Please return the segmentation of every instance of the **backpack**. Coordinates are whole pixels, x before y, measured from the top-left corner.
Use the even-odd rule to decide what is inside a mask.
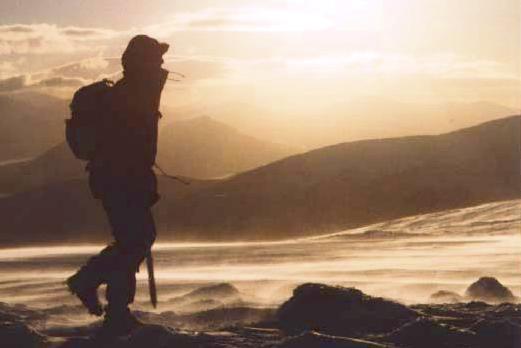
[[[79,159],[88,161],[93,159],[100,134],[100,126],[107,109],[108,95],[115,82],[105,79],[83,87],[76,91],[70,104],[71,118],[65,120],[66,125],[65,130],[66,140],[75,157]]]

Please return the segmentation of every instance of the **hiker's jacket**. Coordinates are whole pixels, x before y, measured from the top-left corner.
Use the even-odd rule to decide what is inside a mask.
[[[100,140],[94,158],[88,166],[92,193],[97,198],[104,198],[105,195],[116,192],[136,193],[143,196],[146,201],[151,200],[153,205],[158,198],[156,180],[152,167],[155,162],[157,150],[158,123],[160,115],[159,110],[160,97],[166,75],[160,71],[125,71],[124,77],[115,84],[107,98],[107,112],[102,126]]]

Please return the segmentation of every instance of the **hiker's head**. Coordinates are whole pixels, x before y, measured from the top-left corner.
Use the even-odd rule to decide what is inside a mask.
[[[126,72],[132,71],[149,70],[159,69],[163,62],[162,56],[167,52],[169,45],[165,43],[161,43],[157,40],[146,35],[137,35],[131,39],[122,57],[122,63],[123,67]]]

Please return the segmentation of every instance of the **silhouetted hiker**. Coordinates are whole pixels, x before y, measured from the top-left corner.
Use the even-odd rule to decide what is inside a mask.
[[[110,90],[106,97],[106,109],[94,153],[87,166],[89,173],[89,182],[93,196],[101,200],[112,230],[114,241],[97,255],[93,257],[76,273],[67,280],[67,284],[72,293],[78,296],[90,313],[100,316],[105,312],[104,329],[114,334],[126,334],[140,323],[130,312],[128,305],[133,302],[136,290],[136,273],[140,265],[149,252],[156,236],[155,224],[150,209],[158,200],[156,177],[152,169],[156,155],[160,97],[168,72],[161,67],[163,62],[162,55],[167,51],[169,46],[145,35],[139,35],[131,39],[122,57],[123,76]],[[107,284],[106,297],[108,304],[104,309],[98,298],[97,289],[103,283]]]

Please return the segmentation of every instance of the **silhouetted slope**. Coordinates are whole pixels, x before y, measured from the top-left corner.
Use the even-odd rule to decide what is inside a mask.
[[[205,117],[191,120],[180,121],[166,126],[161,133],[159,140],[159,146],[158,162],[164,170],[177,175],[199,178],[209,178],[218,177],[251,169],[279,159],[295,152],[288,148],[265,142],[240,133],[226,125]],[[0,166],[0,192],[5,194],[19,192],[45,185],[73,179],[86,178],[85,163],[75,159],[67,145],[62,142],[32,160]]]
[[[81,242],[104,241],[111,239],[107,222],[100,201],[92,199],[87,180],[76,179],[52,184],[9,196],[0,200],[0,218],[2,222],[2,227],[0,231],[0,245],[12,245],[17,243],[46,244],[54,244],[64,242]],[[182,197],[184,188],[182,184],[172,182],[168,179],[160,178],[160,185],[168,187],[164,190],[169,196]],[[160,229],[166,228],[164,222],[159,222]],[[194,186],[199,186],[195,181]]]
[[[225,180],[196,182],[188,188],[170,180],[162,180],[160,187],[163,198],[156,208],[161,238],[226,240],[233,239],[277,239],[335,231],[400,217],[500,200],[519,198],[521,190],[520,171],[520,117],[516,116],[437,136],[423,136],[364,141],[335,145],[285,159]],[[86,184],[80,181],[57,185],[0,199],[0,212],[3,223],[1,242],[60,240],[61,236],[78,240],[97,239],[103,234],[98,231],[103,218],[101,208],[96,206],[86,191]],[[97,231],[91,235],[82,235],[88,231]]]
[[[520,116],[490,122],[463,130],[437,136],[425,136],[363,141],[336,145],[292,157],[240,175],[195,193],[182,200],[172,200],[169,217],[178,231],[175,235],[221,238],[280,238],[334,231],[399,217],[498,200],[520,197]]]
[[[174,122],[164,126],[160,132],[158,161],[164,168],[180,175],[199,178],[215,178],[246,171],[277,160],[295,153],[295,150],[279,145],[263,141],[253,137],[240,133],[233,128],[223,123],[216,121],[209,117],[204,116],[184,121]]]
[[[8,164],[0,166],[0,193],[14,193],[36,188],[42,186],[53,184],[73,179],[86,178],[85,163],[76,159],[69,148],[64,142],[53,147],[39,156],[31,160]]]
[[[371,96],[330,102],[318,108],[305,110],[296,114],[284,109],[280,109],[275,105],[260,105],[243,103],[220,105],[212,109],[212,116],[227,123],[248,134],[259,134],[259,138],[305,148],[309,150],[349,141],[417,135],[421,134],[430,135],[443,133],[515,114],[516,110],[493,103],[482,101],[470,103],[461,102],[445,103],[401,102],[379,96]]]
[[[68,102],[64,100],[41,94],[28,92],[18,93],[0,95],[0,139],[2,139],[2,145],[0,148],[0,161],[3,161],[15,158],[32,157],[40,154],[47,149],[56,144],[63,138],[64,126],[64,120],[68,114]]]

